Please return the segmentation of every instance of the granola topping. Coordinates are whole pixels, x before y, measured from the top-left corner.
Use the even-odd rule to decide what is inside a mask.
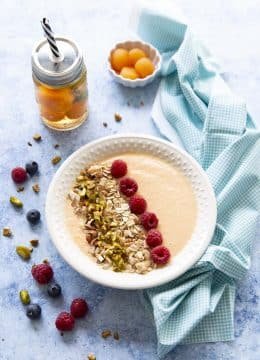
[[[151,258],[149,248],[145,241],[146,237],[145,231],[141,225],[139,219],[135,214],[131,213],[128,202],[120,193],[117,181],[111,175],[110,170],[111,164],[105,163],[101,163],[92,165],[81,172],[68,196],[75,213],[83,219],[83,224],[82,229],[86,235],[86,240],[89,245],[89,254],[105,269],[111,269],[115,271],[135,272],[140,274],[144,274],[156,267]]]

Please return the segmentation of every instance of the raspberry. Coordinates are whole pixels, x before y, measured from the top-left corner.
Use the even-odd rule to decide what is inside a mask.
[[[48,264],[43,263],[43,264],[34,265],[32,268],[31,272],[34,279],[40,284],[46,284],[52,279],[53,275],[53,271],[50,265]]]
[[[151,255],[152,259],[155,264],[165,264],[169,261],[170,257],[170,253],[168,249],[164,246],[155,246],[151,251]]]
[[[149,212],[145,212],[140,216],[140,220],[142,225],[145,229],[145,230],[149,230],[157,227],[158,223],[158,219],[156,215],[153,213]]]
[[[130,198],[129,204],[131,212],[138,215],[142,214],[146,210],[147,204],[146,200],[143,197],[136,195]]]
[[[137,191],[138,190],[138,186],[135,180],[134,180],[130,178],[125,178],[121,180],[120,179],[119,189],[120,187],[120,192],[126,196],[129,197],[133,196]]]
[[[111,175],[115,178],[119,178],[125,176],[127,172],[127,164],[122,160],[118,159],[118,160],[113,161],[111,168]]]
[[[12,178],[15,183],[23,183],[27,178],[27,174],[25,169],[21,167],[17,167],[13,169],[11,173]]]
[[[74,327],[75,321],[73,317],[70,313],[66,312],[61,312],[57,317],[55,323],[57,329],[61,331],[71,331]]]
[[[153,248],[154,247],[161,245],[163,240],[162,237],[161,233],[158,230],[152,229],[148,232],[146,239],[146,242],[148,246]]]
[[[73,300],[70,307],[71,315],[72,313],[73,317],[78,318],[84,317],[87,314],[88,310],[88,306],[85,300],[81,298],[77,298]]]

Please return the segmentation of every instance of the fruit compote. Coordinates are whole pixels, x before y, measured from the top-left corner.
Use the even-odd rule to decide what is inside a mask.
[[[39,105],[41,118],[45,124],[49,127],[57,129],[70,129],[79,126],[86,118],[88,114],[87,101],[87,86],[86,71],[84,71],[78,79],[69,85],[57,87],[52,87],[40,82],[39,80],[34,78],[34,81],[36,89],[36,100]]]

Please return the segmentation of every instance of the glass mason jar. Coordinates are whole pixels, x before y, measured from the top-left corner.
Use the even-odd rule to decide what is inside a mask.
[[[63,37],[55,38],[61,56],[57,58],[52,55],[47,40],[41,41],[35,48],[32,55],[32,72],[35,88],[36,100],[39,106],[40,114],[41,118],[47,127],[57,130],[68,130],[73,129],[81,125],[87,119],[88,113],[87,73],[82,54],[75,43]]]

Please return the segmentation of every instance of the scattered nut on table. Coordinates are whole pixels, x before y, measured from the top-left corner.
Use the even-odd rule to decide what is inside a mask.
[[[111,336],[112,334],[110,330],[104,330],[103,332],[102,330],[101,336],[105,339]]]
[[[96,356],[92,353],[89,353],[88,358],[88,360],[96,360]]]
[[[116,112],[114,115],[115,121],[120,122],[122,120],[122,116],[118,113]]]
[[[40,189],[40,187],[38,183],[36,183],[32,185],[32,188],[35,193],[39,193]]]
[[[53,165],[55,165],[59,163],[61,161],[61,157],[60,156],[56,156],[51,159],[53,160],[51,160]]]
[[[2,232],[3,236],[7,237],[11,237],[12,236],[12,232],[10,228],[8,227],[4,227],[2,230]]]
[[[33,247],[37,247],[39,244],[39,240],[37,239],[32,239],[31,241],[30,239],[30,243]]]
[[[36,141],[41,141],[42,139],[41,135],[39,133],[35,133],[37,134],[34,134],[33,139]]]

